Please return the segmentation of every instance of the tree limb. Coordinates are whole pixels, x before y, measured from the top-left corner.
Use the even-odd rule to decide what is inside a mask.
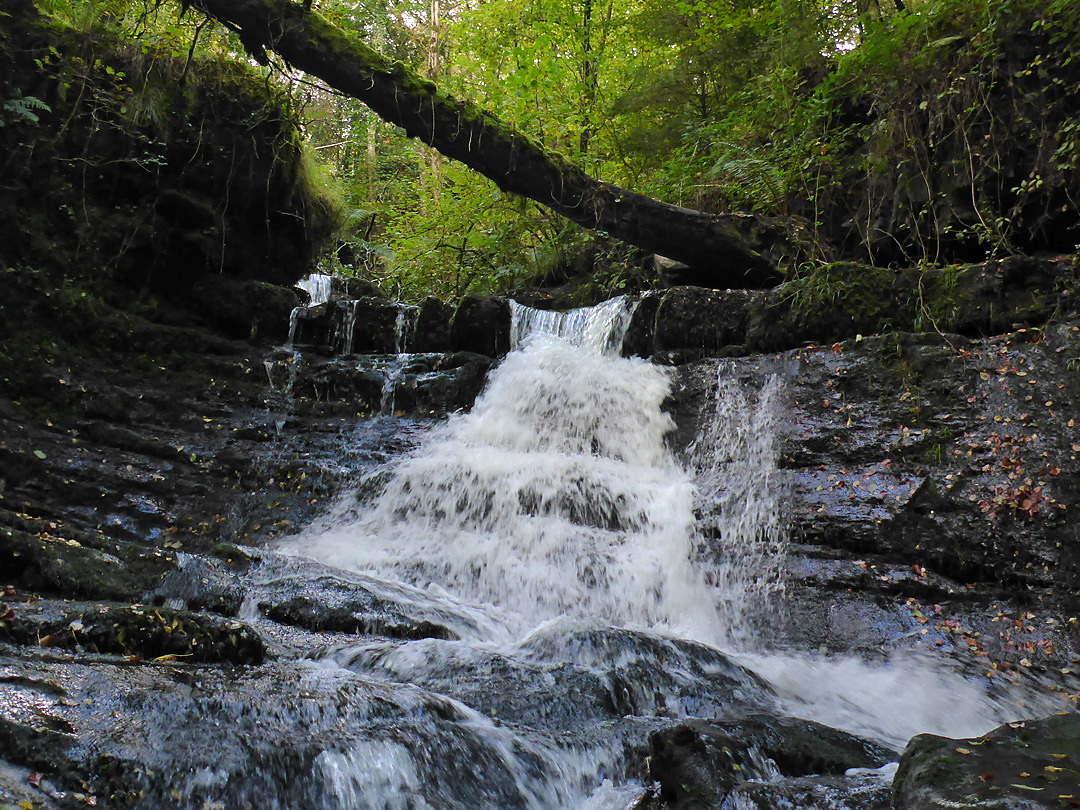
[[[191,4],[240,33],[241,40],[257,59],[265,59],[265,50],[273,50],[291,65],[324,80],[330,86],[365,103],[380,116],[448,156],[487,176],[501,189],[530,199],[587,228],[600,230],[633,245],[688,264],[718,287],[761,287],[775,285],[784,277],[779,267],[807,256],[809,238],[794,221],[749,214],[713,215],[660,202],[589,177],[582,170],[472,104],[443,94],[434,83],[420,77],[328,22],[322,15],[290,0],[194,0]]]

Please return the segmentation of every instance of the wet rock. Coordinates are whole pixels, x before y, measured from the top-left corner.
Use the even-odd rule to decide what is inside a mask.
[[[452,342],[451,329],[451,322],[454,312],[452,307],[437,298],[429,296],[420,305],[413,334],[409,342],[409,350],[416,352],[444,352],[450,350]]]
[[[846,776],[827,776],[780,778],[764,782],[746,782],[735,787],[724,805],[752,810],[777,810],[781,808],[828,808],[832,810],[891,810],[891,791],[886,775],[876,772]]]
[[[93,661],[16,659],[0,651],[0,757],[19,767],[33,766],[62,788],[96,796],[99,805],[154,809],[200,810],[207,807],[334,807],[354,805],[356,796],[402,797],[418,805],[467,807],[479,810],[520,810],[531,806],[547,787],[546,775],[561,762],[558,743],[536,736],[510,750],[505,731],[455,702],[408,684],[385,682],[304,661],[270,662],[239,674],[229,668],[119,665]],[[53,680],[62,685],[62,693],[42,693],[29,684],[4,680],[15,669],[32,681]],[[40,730],[44,715],[63,721],[70,732]]]
[[[335,341],[337,332],[337,307],[336,302],[328,302],[317,305],[300,307],[294,314],[295,326],[293,333],[293,344],[318,348],[325,352],[331,351]]]
[[[178,566],[175,555],[166,551],[148,549],[134,544],[93,536],[53,522],[20,520],[0,511],[0,567],[4,572],[5,582],[22,588],[73,597],[125,600],[139,600],[158,583],[165,574]],[[18,528],[19,523],[30,532]]]
[[[506,299],[489,296],[468,296],[461,301],[450,324],[454,350],[472,352],[493,357],[502,357],[510,350],[510,333],[511,313],[509,304]]]
[[[215,546],[209,550],[208,555],[224,562],[232,571],[242,572],[247,570],[253,564],[253,559],[251,555],[233,544],[223,543]]]
[[[663,295],[655,315],[654,352],[672,351],[713,353],[726,347],[740,346],[746,342],[750,306],[762,299],[763,294],[755,291],[737,290],[720,291],[696,287],[677,287]]]
[[[866,740],[810,721],[759,715],[736,722],[717,722],[691,720],[650,735],[649,776],[660,785],[659,796],[666,806],[704,810],[718,807],[735,786],[748,780],[769,781],[779,776],[796,777],[817,774],[841,774],[852,768],[876,768],[890,761],[896,753]]]
[[[245,665],[261,663],[266,653],[260,637],[243,623],[162,607],[117,607],[98,605],[68,613],[58,620],[35,621],[17,616],[4,624],[4,636],[18,643],[96,653],[118,654],[144,660],[175,661],[183,663],[229,663]]]
[[[275,622],[309,631],[383,636],[402,639],[455,639],[460,637],[451,624],[458,617],[443,613],[437,605],[417,600],[417,596],[393,591],[381,592],[377,581],[327,567],[311,561],[267,555],[253,574],[253,580],[249,581],[249,594],[262,614]]]
[[[1034,810],[1038,808],[1058,808],[1073,805],[1080,794],[1080,780],[1075,765],[1080,761],[1080,714],[1072,713],[1004,725],[977,739],[951,739],[925,734],[914,737],[904,751],[893,785],[893,803],[896,810],[925,810],[962,806],[976,809],[1007,808],[1011,810]]]
[[[456,352],[442,358],[434,370],[428,375],[418,375],[411,385],[412,393],[402,398],[406,401],[411,398],[417,411],[440,413],[469,409],[483,388],[488,374],[495,365],[494,359],[486,355],[464,352]]]
[[[273,385],[295,397],[339,406],[342,412],[352,416],[358,414],[440,414],[470,407],[482,388],[488,372],[496,361],[489,356],[468,352],[444,354],[374,355],[351,359],[302,356],[291,352],[280,352],[268,368]]]
[[[402,315],[416,312],[400,304],[383,299],[366,297],[353,301],[342,301],[337,303],[336,313],[337,323],[334,350],[344,354],[349,347],[354,354],[369,353],[395,354],[405,350],[404,344],[409,324],[401,321]],[[351,326],[352,340],[347,335]]]
[[[656,318],[657,311],[663,297],[661,293],[647,293],[641,297],[640,302],[632,315],[623,341],[622,356],[627,357],[637,356],[644,358],[650,357],[654,352],[654,341]]]
[[[455,639],[455,635],[447,628],[426,620],[412,620],[393,610],[389,603],[371,594],[364,594],[362,598],[332,606],[306,596],[295,596],[280,604],[260,603],[259,608],[268,618],[281,623],[311,630],[366,635],[382,635],[390,638],[407,639],[435,638],[440,639]]]

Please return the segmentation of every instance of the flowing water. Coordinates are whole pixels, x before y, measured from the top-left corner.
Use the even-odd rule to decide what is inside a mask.
[[[668,372],[647,362],[617,356],[634,302],[620,298],[601,307],[560,314],[513,307],[513,350],[493,373],[475,407],[431,430],[417,450],[400,459],[374,499],[358,494],[290,542],[285,551],[343,571],[375,600],[447,629],[442,638],[372,638],[310,655],[317,670],[357,686],[368,703],[392,706],[395,719],[346,748],[320,753],[311,773],[324,806],[347,808],[627,808],[643,791],[642,751],[649,733],[679,717],[722,717],[733,711],[763,711],[812,719],[898,747],[915,732],[928,731],[955,736],[984,732],[1009,716],[976,684],[940,664],[910,656],[879,664],[766,649],[749,629],[750,618],[782,620],[786,490],[775,460],[785,426],[783,382],[774,378],[755,391],[733,381],[720,364],[700,434],[680,462],[666,443],[675,424],[662,407],[672,388]],[[317,575],[293,568],[265,575],[264,588]]]

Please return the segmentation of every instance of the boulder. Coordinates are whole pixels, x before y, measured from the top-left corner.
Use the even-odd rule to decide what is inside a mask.
[[[413,333],[409,343],[409,350],[417,352],[438,352],[449,351],[451,344],[451,322],[454,312],[451,306],[437,298],[430,296],[421,303],[417,316]]]
[[[891,750],[853,735],[810,721],[762,715],[756,715],[736,722],[693,720],[653,733],[650,737],[649,776],[659,784],[659,797],[667,806],[700,810],[718,808],[735,786],[748,780],[769,781],[781,776],[792,777],[820,774],[842,775],[851,768],[877,768],[892,760],[895,755]]]
[[[1032,810],[1075,806],[1080,800],[1080,775],[1076,769],[1080,759],[1080,714],[1070,713],[1041,719],[1009,723],[975,739],[952,739],[926,734],[915,736],[904,750],[893,785],[893,806],[898,810],[927,810],[962,807],[980,810]]]

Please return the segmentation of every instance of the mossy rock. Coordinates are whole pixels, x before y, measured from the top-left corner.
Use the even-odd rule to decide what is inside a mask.
[[[898,810],[925,810],[963,806],[974,809],[1008,808],[1012,810],[1030,810],[1067,807],[1074,804],[1073,797],[1080,796],[1080,777],[1075,768],[1080,759],[1080,714],[1071,713],[1041,719],[1006,724],[977,739],[952,739],[925,734],[912,738],[904,751],[893,784],[893,806]]]
[[[46,622],[36,628],[37,643],[42,646],[53,646],[90,652],[120,654],[145,660],[172,661],[187,663],[209,663],[258,664],[264,660],[265,648],[259,636],[247,626],[237,621],[170,609],[134,606],[118,608],[99,606],[92,610],[68,614],[58,622]]]
[[[0,565],[10,584],[33,590],[73,597],[127,601],[139,600],[157,584],[165,573],[179,567],[174,553],[91,536],[60,524],[18,519],[6,513],[0,513]]]
[[[222,543],[210,548],[208,555],[222,561],[233,571],[241,572],[245,571],[251,566],[253,559],[251,555],[233,544],[226,543]]]

